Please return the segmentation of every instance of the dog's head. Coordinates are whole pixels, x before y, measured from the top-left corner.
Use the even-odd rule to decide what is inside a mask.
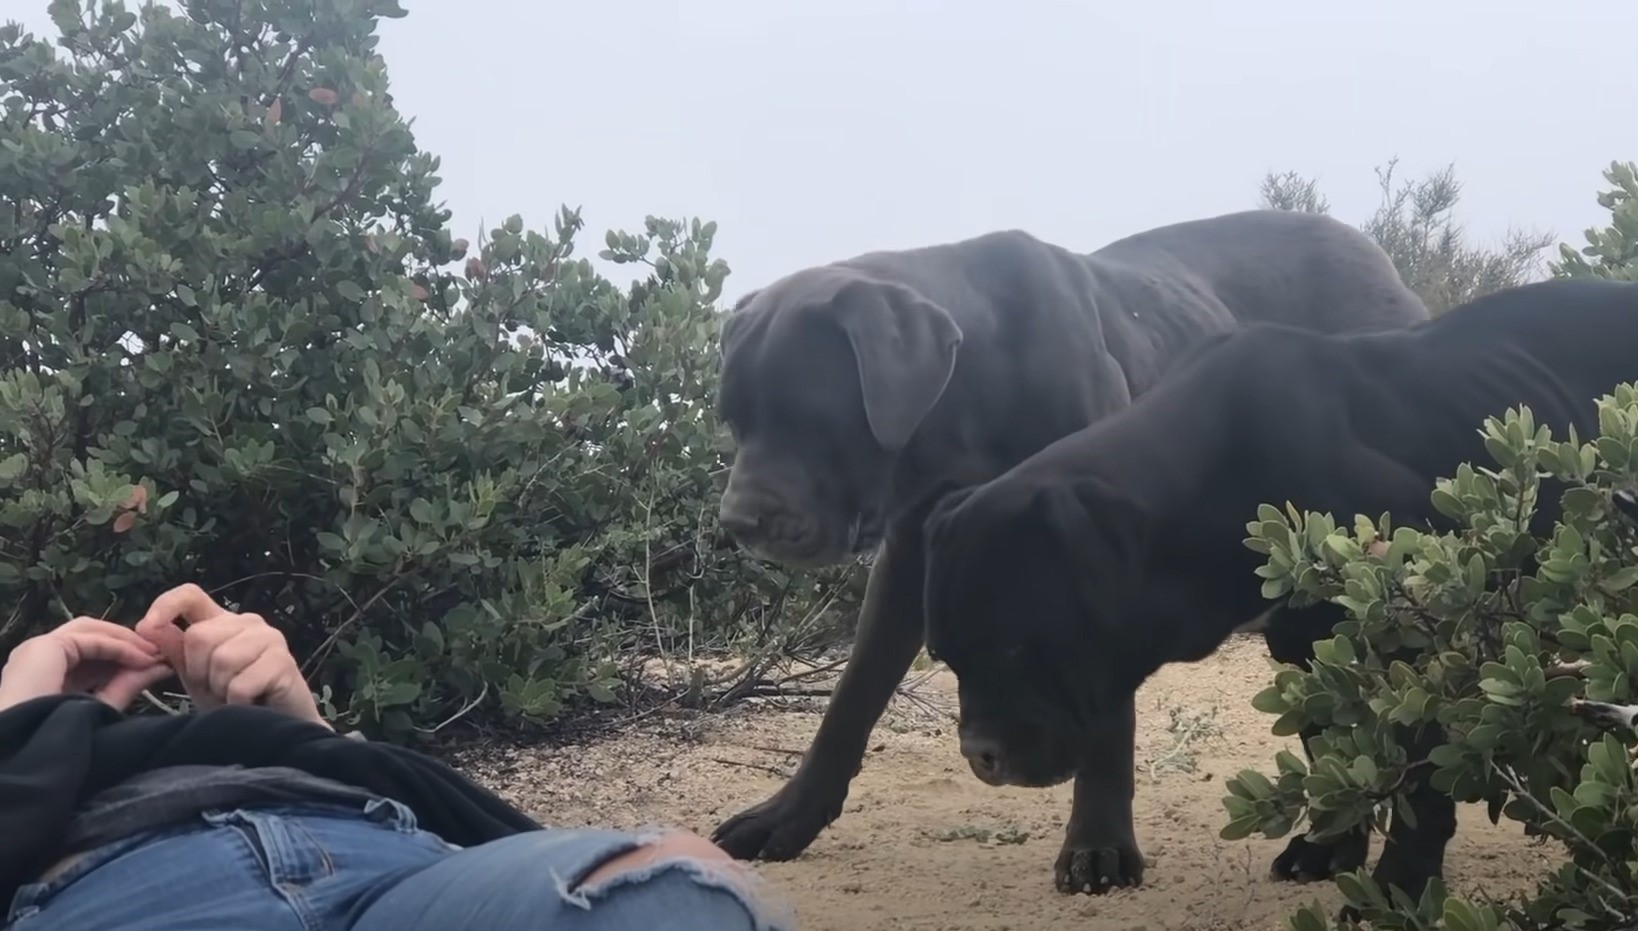
[[[800,271],[741,300],[725,320],[721,335],[720,411],[738,447],[720,508],[721,523],[738,542],[764,558],[801,566],[826,565],[874,549],[884,534],[893,465],[950,383],[963,333],[949,312],[907,287],[833,265]]]
[[[941,498],[926,520],[926,627],[930,654],[947,665],[958,679],[961,748],[976,776],[992,785],[1048,786],[1072,778],[1089,735],[1101,731],[1152,668],[1130,622],[1150,525],[1138,503],[1093,481],[1070,484],[1038,484],[1006,477]]]

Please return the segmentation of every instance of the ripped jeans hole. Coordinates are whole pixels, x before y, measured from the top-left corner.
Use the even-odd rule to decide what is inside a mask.
[[[651,887],[657,898],[664,886],[666,898],[674,900],[679,911],[688,912],[690,904],[728,897],[749,916],[756,931],[796,931],[794,909],[763,886],[761,878],[738,861],[708,859],[682,854],[662,854],[657,858],[588,882],[571,883],[554,871],[552,879],[563,902],[588,911],[618,890]],[[615,854],[612,860],[640,850],[654,839],[647,837],[631,848]]]

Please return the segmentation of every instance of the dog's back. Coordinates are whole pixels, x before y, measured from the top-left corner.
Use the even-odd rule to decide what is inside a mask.
[[[1584,440],[1596,424],[1595,400],[1623,381],[1638,381],[1638,283],[1591,280],[1552,280],[1491,294],[1422,325],[1379,333],[1326,334],[1275,325],[1252,325],[1216,339],[1128,409],[1054,444],[1014,471],[1021,473],[1072,474],[1087,469],[1163,508],[1233,510],[1224,520],[1244,521],[1262,501],[1294,500],[1299,506],[1366,511],[1382,502],[1354,500],[1344,477],[1354,471],[1345,458],[1362,450],[1405,472],[1419,502],[1462,462],[1491,463],[1478,432],[1486,418],[1524,404],[1560,438],[1572,423]]]
[[[1336,337],[1342,356],[1326,367],[1346,387],[1351,428],[1361,441],[1432,480],[1452,474],[1455,456],[1487,465],[1492,463],[1477,433],[1486,417],[1503,415],[1508,408],[1528,406],[1537,424],[1547,424],[1561,440],[1573,424],[1583,440],[1596,428],[1596,400],[1620,383],[1638,381],[1638,283],[1561,278],[1513,288],[1468,303],[1427,324],[1399,332]]]

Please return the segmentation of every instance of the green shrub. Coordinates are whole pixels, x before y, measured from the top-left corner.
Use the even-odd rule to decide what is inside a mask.
[[[1324,728],[1312,765],[1281,751],[1276,780],[1250,771],[1229,781],[1227,839],[1258,832],[1277,837],[1305,820],[1315,839],[1331,838],[1362,823],[1382,828],[1394,800],[1420,779],[1460,802],[1486,802],[1491,809],[1563,843],[1567,863],[1530,896],[1507,902],[1450,899],[1436,882],[1418,904],[1385,894],[1363,871],[1337,877],[1344,896],[1376,928],[1630,928],[1638,919],[1638,885],[1632,830],[1638,827],[1638,784],[1629,757],[1636,742],[1625,705],[1638,701],[1638,533],[1637,506],[1616,500],[1638,488],[1638,389],[1625,385],[1599,402],[1600,435],[1591,442],[1556,441],[1521,407],[1483,425],[1497,470],[1461,466],[1433,492],[1433,505],[1464,529],[1434,535],[1363,518],[1339,529],[1331,515],[1284,513],[1266,504],[1249,527],[1254,546],[1266,548],[1265,591],[1291,594],[1297,605],[1328,599],[1349,611],[1332,638],[1319,642],[1312,670],[1283,667],[1252,705],[1277,717],[1273,733],[1290,734],[1310,724]],[[1564,514],[1550,539],[1532,539],[1527,526],[1536,508],[1541,473],[1565,483]],[[1445,743],[1411,760],[1397,730],[1435,723],[1445,730]],[[1331,926],[1316,907],[1291,920],[1297,930]],[[1536,572],[1522,572],[1533,556]]]
[[[1603,175],[1613,188],[1598,195],[1599,205],[1611,212],[1611,224],[1603,229],[1593,228],[1584,231],[1588,244],[1578,251],[1565,244],[1560,245],[1560,261],[1550,266],[1554,276],[1565,277],[1586,275],[1628,280],[1638,280],[1638,162],[1613,162]]]
[[[1311,670],[1282,667],[1253,705],[1275,716],[1279,735],[1310,725],[1324,728],[1311,766],[1288,751],[1279,755],[1275,780],[1250,771],[1229,781],[1227,837],[1278,836],[1304,822],[1318,840],[1363,824],[1382,828],[1404,789],[1423,780],[1460,802],[1478,802],[1564,844],[1567,862],[1530,896],[1507,902],[1458,899],[1435,883],[1419,904],[1385,896],[1364,871],[1338,877],[1345,898],[1379,929],[1618,928],[1638,922],[1638,861],[1633,858],[1633,830],[1638,827],[1638,781],[1632,770],[1633,729],[1622,706],[1638,702],[1638,526],[1638,506],[1617,500],[1638,488],[1638,389],[1625,385],[1599,402],[1601,434],[1591,442],[1557,441],[1521,407],[1483,425],[1496,470],[1463,466],[1433,492],[1432,503],[1463,529],[1434,535],[1361,517],[1340,528],[1330,515],[1261,508],[1247,544],[1267,552],[1265,592],[1290,594],[1298,605],[1329,599],[1348,611],[1331,639],[1318,642]],[[1550,538],[1538,541],[1528,531],[1543,474],[1564,483],[1564,515]],[[1446,740],[1422,758],[1411,758],[1395,725],[1413,729],[1437,722]],[[1329,928],[1329,919],[1314,907],[1293,918],[1293,929]]]
[[[0,591],[11,605],[0,619],[0,651],[71,613],[132,617],[162,588],[189,579],[279,624],[345,720],[401,737],[476,704],[518,719],[549,720],[574,699],[610,701],[641,654],[723,646],[747,635],[775,649],[814,632],[787,621],[815,617],[848,570],[793,575],[745,560],[720,541],[714,525],[723,444],[712,405],[718,296],[729,268],[710,254],[715,224],[648,218],[641,233],[609,232],[603,256],[645,272],[630,288],[616,287],[579,254],[580,214],[563,208],[550,231],[529,230],[513,215],[474,246],[447,231],[448,212],[433,202],[438,160],[418,150],[407,123],[393,107],[375,33],[378,18],[404,15],[393,0],[189,0],[182,12],[52,2],[62,52],[10,25],[0,31]]]
[[[1521,406],[1482,425],[1494,469],[1465,464],[1431,491],[1431,503],[1461,530],[1433,535],[1362,516],[1339,528],[1335,516],[1262,506],[1246,544],[1269,557],[1260,571],[1267,597],[1289,596],[1297,607],[1330,600],[1347,612],[1331,638],[1317,642],[1310,670],[1278,665],[1273,683],[1254,698],[1253,706],[1276,717],[1273,733],[1290,736],[1307,727],[1321,728],[1311,763],[1288,751],[1278,754],[1274,779],[1250,770],[1228,781],[1226,838],[1281,836],[1300,826],[1320,841],[1364,825],[1383,833],[1406,789],[1423,783],[1459,802],[1484,802],[1492,818],[1505,816],[1560,843],[1566,861],[1531,893],[1504,900],[1451,897],[1442,883],[1432,883],[1418,902],[1380,888],[1364,870],[1340,875],[1336,882],[1350,908],[1380,929],[1613,929],[1638,927],[1638,777],[1633,768],[1638,701],[1638,390],[1626,384],[1599,401],[1599,437],[1556,440]],[[1615,163],[1605,175],[1617,189],[1598,198],[1614,217],[1608,230],[1588,230],[1587,261],[1566,246],[1553,274],[1631,277],[1638,241],[1634,165]],[[1563,514],[1547,540],[1529,533],[1545,478],[1560,483]],[[1413,759],[1404,738],[1436,723],[1445,741]],[[1293,915],[1291,929],[1316,931],[1334,926],[1320,906]]]

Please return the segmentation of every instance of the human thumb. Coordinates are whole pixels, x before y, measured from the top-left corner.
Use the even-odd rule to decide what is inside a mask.
[[[95,697],[117,710],[124,710],[145,690],[172,676],[174,671],[166,661],[156,660],[152,665],[142,668],[123,668],[114,673],[102,687],[96,690]]]
[[[134,625],[135,631],[154,645],[172,668],[178,671],[185,669],[184,635],[179,625],[172,619],[163,614],[150,612]]]

